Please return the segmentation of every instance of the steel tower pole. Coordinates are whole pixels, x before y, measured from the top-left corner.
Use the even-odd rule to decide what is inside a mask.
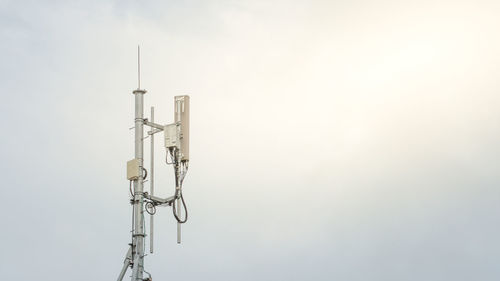
[[[132,92],[135,96],[135,158],[139,161],[140,173],[139,178],[133,181],[134,189],[134,196],[133,200],[134,214],[133,245],[133,258],[132,281],[138,281],[143,279],[145,247],[144,211],[143,207],[144,201],[144,186],[143,188],[144,175],[142,170],[144,166],[143,151],[143,128],[144,124],[143,105],[145,90],[138,89]]]

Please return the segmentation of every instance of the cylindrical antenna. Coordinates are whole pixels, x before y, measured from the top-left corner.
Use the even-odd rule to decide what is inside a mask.
[[[140,45],[138,45],[138,89],[140,89]]]

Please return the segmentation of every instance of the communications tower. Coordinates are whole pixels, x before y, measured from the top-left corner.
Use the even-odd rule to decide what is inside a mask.
[[[144,97],[147,91],[140,88],[140,50],[138,46],[138,88],[133,91],[135,102],[134,128],[135,132],[135,157],[127,163],[127,178],[130,190],[132,210],[132,229],[131,234],[132,238],[121,270],[117,280],[122,281],[128,268],[132,269],[131,281],[152,281],[151,274],[144,270],[145,244],[146,235],[145,224],[145,212],[150,215],[150,253],[153,253],[153,241],[154,219],[157,206],[171,206],[173,215],[177,221],[177,243],[181,243],[181,225],[187,221],[188,216],[187,209],[182,192],[182,184],[188,170],[189,162],[189,111],[190,99],[188,95],[174,96],[174,122],[166,125],[154,123],[154,107],[151,107],[150,119],[144,118]],[[154,135],[163,132],[164,145],[166,153],[165,160],[166,164],[174,166],[175,188],[172,196],[165,198],[161,198],[154,195]],[[151,148],[149,173],[145,166],[144,155],[144,140],[149,137]],[[150,188],[148,193],[144,189],[144,184],[148,180]],[[150,129],[144,138],[144,126]],[[143,274],[147,274],[146,279]]]

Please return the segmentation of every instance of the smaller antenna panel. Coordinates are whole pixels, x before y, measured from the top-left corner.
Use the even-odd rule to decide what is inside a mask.
[[[178,147],[178,139],[177,128],[177,124],[169,124],[164,127],[165,145],[166,148],[174,147]]]

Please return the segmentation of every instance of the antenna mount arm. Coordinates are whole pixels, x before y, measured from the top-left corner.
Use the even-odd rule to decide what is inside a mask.
[[[176,198],[177,197],[173,196],[165,198],[161,198],[156,196],[150,195],[146,192],[144,193],[144,197],[150,200],[155,204],[153,205],[171,205]]]
[[[145,117],[143,124],[159,130],[162,131],[164,130],[164,125],[162,125],[152,122],[148,121],[147,117],[146,119]]]

